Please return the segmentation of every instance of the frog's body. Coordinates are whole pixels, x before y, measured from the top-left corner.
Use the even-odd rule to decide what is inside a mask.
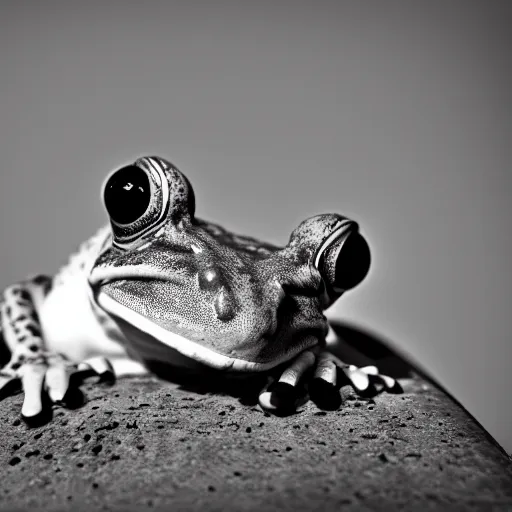
[[[368,270],[369,254],[355,222],[335,214],[319,215],[303,222],[292,234],[288,245],[281,248],[229,232],[216,225],[194,218],[195,205],[193,189],[185,176],[167,161],[156,157],[143,157],[113,174],[104,186],[104,200],[111,222],[88,241],[54,277],[36,276],[4,290],[1,312],[2,335],[11,357],[0,373],[0,391],[20,380],[26,396],[22,412],[25,418],[39,417],[43,410],[42,392],[45,388],[53,402],[65,401],[72,372],[78,368],[89,368],[100,374],[122,375],[144,373],[153,361],[200,372],[206,368],[231,372],[262,372],[290,362],[280,379],[280,384],[294,387],[307,369],[317,363],[315,377],[330,385],[336,383],[336,368],[345,366],[324,351],[328,323],[322,312],[346,290],[360,282]],[[362,389],[368,384],[367,372],[344,368],[352,383]],[[259,399],[263,407],[275,409],[270,391],[264,391]],[[383,376],[381,381],[390,389],[395,383]]]

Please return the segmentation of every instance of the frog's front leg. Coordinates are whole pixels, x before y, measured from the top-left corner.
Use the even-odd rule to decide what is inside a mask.
[[[78,367],[61,354],[50,352],[46,349],[37,311],[49,290],[52,282],[51,277],[39,275],[25,281],[9,287],[4,292],[0,312],[0,319],[3,338],[11,358],[0,371],[0,398],[21,391],[25,394],[21,413],[24,420],[31,426],[47,422],[51,413],[51,403],[58,403],[71,408],[83,404],[83,396],[73,378]],[[109,362],[103,358],[97,358],[88,362],[86,368],[95,372],[103,380],[114,380],[114,372]]]
[[[301,353],[288,365],[277,380],[271,380],[261,392],[259,398],[259,402],[262,408],[269,411],[284,413],[294,412],[300,399],[301,387],[305,385],[311,399],[320,409],[331,410],[338,409],[341,404],[341,396],[339,390],[344,384],[349,384],[360,396],[373,396],[382,389],[394,393],[401,393],[401,387],[398,381],[386,375],[380,374],[376,366],[367,366],[359,368],[345,363],[325,348],[318,346]]]

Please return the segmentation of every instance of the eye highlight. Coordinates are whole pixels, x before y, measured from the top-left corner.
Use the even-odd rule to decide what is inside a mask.
[[[134,165],[128,165],[118,170],[110,177],[105,186],[104,191],[104,202],[108,213],[112,221],[118,224],[124,225],[133,223],[143,216],[151,202],[151,191],[150,182],[147,173],[140,168]]]
[[[102,196],[104,205],[110,218],[114,246],[121,250],[131,250],[144,243],[151,234],[159,229],[166,220],[170,202],[169,191],[169,185],[165,169],[158,167],[149,158],[141,158],[134,163],[124,166],[113,172],[105,181],[102,190]]]

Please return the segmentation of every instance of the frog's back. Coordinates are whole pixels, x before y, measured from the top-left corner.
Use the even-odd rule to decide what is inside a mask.
[[[256,260],[268,258],[272,254],[281,249],[277,246],[252,237],[236,234],[216,224],[196,218],[195,224],[215,238],[221,245],[228,247],[245,254],[249,255]]]

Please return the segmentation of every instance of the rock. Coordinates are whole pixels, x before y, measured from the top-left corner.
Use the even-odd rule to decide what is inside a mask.
[[[89,401],[78,410],[55,409],[53,422],[30,430],[19,420],[22,395],[4,399],[0,408],[0,510],[61,511],[200,510],[278,510],[282,511],[340,510],[456,510],[512,510],[512,461],[466,411],[436,386],[415,374],[401,380],[404,394],[380,394],[372,398],[358,398],[349,386],[342,389],[343,404],[338,411],[320,411],[310,401],[295,414],[281,418],[267,414],[255,405],[226,394],[193,390],[152,377],[120,379],[113,387],[83,386]],[[380,361],[386,363],[386,353]]]
[[[33,430],[17,422],[22,396],[5,399],[1,408],[0,449],[2,461],[0,486],[1,510],[170,510],[301,510],[368,509],[417,509],[488,510],[493,507],[512,508],[512,466],[510,461],[463,409],[440,391],[416,376],[402,381],[403,395],[379,395],[373,399],[358,399],[349,387],[343,389],[344,405],[337,411],[323,412],[308,402],[297,414],[285,417],[268,416],[255,406],[243,405],[231,396],[198,394],[151,377],[123,379],[110,389],[85,385],[89,401],[83,408],[74,411],[56,410],[51,423]]]

